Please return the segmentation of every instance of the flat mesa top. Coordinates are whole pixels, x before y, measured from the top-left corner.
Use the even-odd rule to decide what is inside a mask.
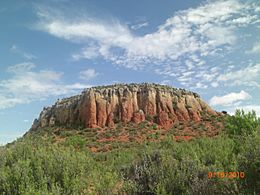
[[[158,84],[154,83],[132,83],[128,84],[124,83],[121,83],[117,84],[100,86],[94,86],[86,89],[82,92],[84,93],[91,90],[98,91],[100,91],[108,89],[116,90],[125,89],[133,90],[140,89],[154,89],[156,90],[173,92],[179,91],[184,94],[192,94],[197,96],[200,97],[197,93],[180,88],[175,88],[171,86],[167,85]]]
[[[133,91],[139,91],[143,92],[151,90],[158,91],[173,93],[175,93],[181,95],[193,95],[199,98],[200,98],[200,95],[194,92],[185,89],[179,88],[175,88],[171,86],[158,84],[154,83],[132,83],[128,84],[124,83],[117,83],[119,84],[108,85],[98,86],[94,86],[83,90],[81,94],[61,99],[60,99],[55,103],[60,104],[62,104],[71,101],[76,101],[80,99],[83,95],[91,91],[95,92],[100,93],[111,91],[122,91],[126,90]]]

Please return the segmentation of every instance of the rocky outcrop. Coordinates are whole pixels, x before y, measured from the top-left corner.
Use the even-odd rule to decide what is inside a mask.
[[[136,112],[133,114],[132,122],[133,121],[135,123],[139,124],[139,123],[144,121],[145,119],[145,115],[143,111],[144,110],[140,110]]]
[[[217,115],[218,114],[203,101],[198,94],[192,92],[163,85],[143,83],[145,84],[122,84],[99,87],[94,87],[83,91],[81,95],[71,97],[59,100],[51,107],[44,108],[39,117],[34,123],[31,129],[34,130],[40,127],[59,125],[75,125],[80,124],[90,128],[99,127],[114,127],[115,123],[119,122],[127,123],[131,121],[139,123],[145,120],[152,120],[165,128],[169,128],[177,121],[187,121],[185,120],[201,121],[202,114],[213,115]]]
[[[161,111],[158,115],[158,120],[157,118],[158,125],[162,126],[167,129],[171,128],[173,124],[174,120],[169,118],[169,116],[167,112],[163,111]]]

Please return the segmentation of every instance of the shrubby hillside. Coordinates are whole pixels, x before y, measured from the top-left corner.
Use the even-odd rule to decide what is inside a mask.
[[[97,152],[86,151],[85,143],[80,135],[65,135],[71,137],[66,141],[54,142],[54,137],[48,134],[32,133],[12,143],[0,148],[0,194],[8,194],[12,195],[21,194],[133,194],[238,194],[258,194],[260,190],[260,121],[254,112],[245,113],[238,110],[235,115],[226,117],[224,130],[215,137],[206,137],[202,136],[189,141],[175,140],[168,134],[163,140],[149,140],[139,144],[135,143],[126,147],[118,145],[117,149]],[[244,178],[234,178],[222,177],[208,178],[209,172],[245,172]]]

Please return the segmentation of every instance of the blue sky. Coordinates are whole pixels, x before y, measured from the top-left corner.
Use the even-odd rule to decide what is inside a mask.
[[[30,127],[33,120],[37,118],[43,107],[53,104],[57,99],[80,93],[85,88],[97,85],[105,85],[114,83],[145,82],[154,82],[187,89],[197,92],[215,109],[219,111],[224,110],[233,113],[236,108],[242,108],[247,111],[254,109],[260,116],[260,1],[231,0],[221,1],[167,0],[163,1],[147,0],[138,1],[76,0],[72,1],[64,0],[34,1],[22,0],[0,1],[0,57],[0,145],[9,142],[24,134]]]

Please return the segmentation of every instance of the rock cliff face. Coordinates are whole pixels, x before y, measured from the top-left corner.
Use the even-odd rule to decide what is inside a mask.
[[[58,100],[53,106],[45,108],[41,113],[38,119],[36,119],[31,129],[32,130],[42,127],[61,125],[71,126],[72,125],[82,125],[89,128],[100,127],[113,127],[118,122],[126,123],[131,121],[137,123],[139,123],[145,120],[152,121],[165,128],[171,128],[174,122],[179,121],[185,121],[190,120],[197,121],[201,120],[202,115],[219,115],[202,100],[198,94],[182,89],[178,89],[162,85],[143,83],[145,84],[120,84],[101,87],[96,87],[90,88],[82,92],[82,94],[74,97]]]

